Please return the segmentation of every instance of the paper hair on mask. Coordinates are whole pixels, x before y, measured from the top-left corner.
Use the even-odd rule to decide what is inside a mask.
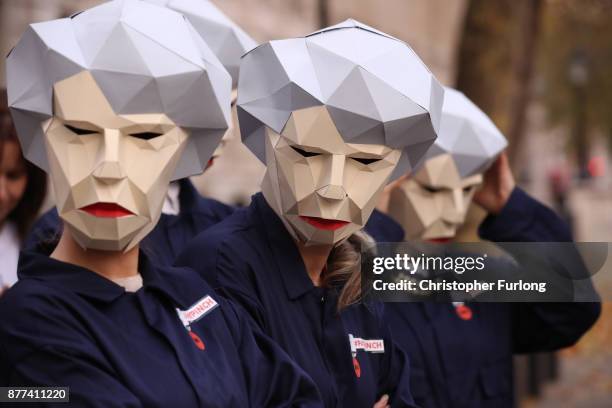
[[[462,93],[451,88],[445,88],[445,96],[439,134],[438,138],[425,155],[424,160],[446,153],[451,155],[461,178],[465,178],[474,174],[483,173],[507,146],[507,140],[487,115]]]
[[[26,157],[51,175],[58,211],[75,240],[84,248],[104,250],[129,250],[152,230],[159,218],[169,181],[202,172],[228,126],[230,119],[231,78],[214,54],[181,14],[137,0],[115,0],[68,18],[31,25],[8,57],[7,64],[9,103]]]
[[[231,78],[215,55],[184,17],[173,11],[137,0],[115,0],[87,10],[72,17],[35,24],[31,24],[7,58],[7,84],[10,107],[26,157],[44,170],[48,169],[43,141],[45,121],[53,116],[52,89],[55,83],[85,70],[90,71],[117,114],[165,113],[179,126],[189,131],[190,139],[174,175],[173,180],[201,173],[230,123],[230,108]]]
[[[207,0],[145,0],[152,3],[167,7],[184,15],[212,50],[232,77],[232,88],[237,87],[239,69],[241,56],[257,45],[255,41],[211,2]]]
[[[325,106],[342,137],[349,143],[381,144],[404,150],[395,174],[399,176],[414,166],[436,138],[444,94],[443,88],[422,61],[407,44],[351,19],[342,23],[319,31],[302,38],[272,41],[259,46],[244,56],[240,76],[238,99],[238,114],[243,142],[264,163],[264,128],[268,127],[278,133],[282,131],[292,111],[315,106]]]
[[[255,41],[211,2],[207,0],[145,0],[151,3],[166,7],[183,14],[215,54],[232,77],[232,101],[235,102],[235,91],[238,81],[239,68],[242,55],[257,45]],[[213,160],[221,156],[227,143],[232,138],[235,129],[232,123],[212,155]]]
[[[482,175],[507,145],[506,139],[486,114],[460,92],[446,87],[439,137],[427,152],[423,161],[416,170],[415,174],[401,183],[391,194],[389,205],[389,214],[404,226],[407,238],[431,239],[436,238],[450,238],[454,236],[458,227],[464,223],[468,208],[476,189],[482,180]]]
[[[332,244],[348,236],[364,225],[375,205],[376,197],[388,181],[412,168],[421,158],[436,138],[443,98],[443,88],[411,48],[401,41],[353,20],[346,21],[302,38],[273,41],[259,46],[245,55],[241,66],[238,94],[238,115],[243,142],[268,167],[262,189],[269,203],[300,239],[307,243]],[[342,221],[348,225],[336,229],[320,224],[329,221]],[[303,216],[319,219],[305,223]]]

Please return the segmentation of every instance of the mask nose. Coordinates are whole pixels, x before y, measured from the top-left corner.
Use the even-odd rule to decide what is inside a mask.
[[[120,134],[118,130],[105,130],[104,135],[104,139],[102,149],[102,160],[93,173],[94,177],[99,180],[105,182],[111,182],[125,178],[125,173],[119,161],[120,139]]]
[[[463,222],[465,214],[466,207],[464,203],[463,193],[462,189],[454,189],[451,191],[450,204],[446,214],[445,221],[450,223],[459,224]]]
[[[328,162],[327,183],[316,191],[320,197],[331,200],[341,200],[345,198],[347,194],[343,186],[343,177],[345,162],[345,155],[332,155]]]
[[[327,199],[334,200],[341,200],[345,198],[347,194],[342,186],[332,185],[328,185],[317,190],[317,194],[322,197]]]

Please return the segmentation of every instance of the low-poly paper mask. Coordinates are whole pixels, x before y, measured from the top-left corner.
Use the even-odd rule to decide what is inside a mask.
[[[9,102],[23,149],[27,158],[49,173],[53,182],[58,213],[75,240],[84,248],[103,250],[129,250],[150,232],[158,221],[169,181],[201,172],[228,127],[230,108],[231,78],[216,57],[183,16],[173,11],[136,0],[119,0],[106,3],[69,18],[31,25],[9,57],[7,63]]]
[[[237,88],[240,61],[242,56],[258,44],[235,23],[224,14],[221,10],[208,0],[145,0],[152,3],[169,8],[183,14],[215,54],[232,77],[232,87]]]
[[[262,188],[265,198],[295,238],[306,244],[335,244],[364,227],[386,183],[415,165],[435,139],[443,97],[443,89],[423,63],[406,44],[363,24],[350,20],[314,33],[308,37],[268,42],[243,56],[238,93],[238,113],[242,139],[255,155],[268,165]]]
[[[225,15],[221,10],[208,0],[145,0],[151,3],[171,9],[180,13],[191,23],[197,32],[215,54],[232,77],[232,102],[235,102],[235,90],[237,86],[240,62],[241,56],[258,44],[234,22]],[[223,153],[224,148],[235,132],[233,123],[228,129],[211,158],[209,165]]]
[[[403,226],[407,239],[443,240],[454,237],[458,228],[464,223],[470,203],[476,190],[482,181],[482,174],[507,145],[506,139],[488,117],[475,105],[460,92],[447,88],[445,94],[439,137],[428,151],[422,164],[411,177],[404,180],[392,191],[389,203],[389,214]]]

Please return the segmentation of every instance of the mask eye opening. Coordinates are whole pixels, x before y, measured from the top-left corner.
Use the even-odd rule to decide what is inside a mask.
[[[75,134],[80,135],[86,135],[99,133],[97,132],[98,131],[79,128],[68,124],[64,124],[64,127],[69,130]]]
[[[364,158],[352,157],[352,159],[362,164],[367,165],[368,165],[379,161],[383,159],[369,158]]]
[[[154,132],[141,132],[137,133],[131,133],[130,136],[143,140],[150,140],[162,135],[162,133]]]
[[[304,157],[311,157],[320,155],[320,153],[309,152],[295,146],[291,145],[290,147],[299,154]]]
[[[426,185],[421,185],[423,189],[424,189],[430,193],[436,193],[440,191],[441,191],[441,189],[433,187]]]

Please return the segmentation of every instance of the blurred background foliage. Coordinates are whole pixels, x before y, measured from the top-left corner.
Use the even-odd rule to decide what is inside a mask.
[[[580,145],[580,140],[575,140],[582,136],[588,139],[588,135],[594,132],[601,133],[612,142],[612,0],[549,0],[547,4],[541,41],[542,49],[538,59],[538,67],[541,72],[542,82],[540,97],[546,107],[550,124],[555,125],[568,125],[574,128],[572,146]],[[577,118],[584,121],[580,129],[575,129]]]
[[[511,141],[510,155],[514,160],[525,136],[525,116],[530,100],[541,103],[545,109],[548,126],[566,126],[568,130],[567,148],[576,157],[578,166],[586,165],[592,133],[600,134],[612,141],[612,0],[471,0],[466,13],[462,38],[457,61],[457,87],[462,90],[490,115]]]

